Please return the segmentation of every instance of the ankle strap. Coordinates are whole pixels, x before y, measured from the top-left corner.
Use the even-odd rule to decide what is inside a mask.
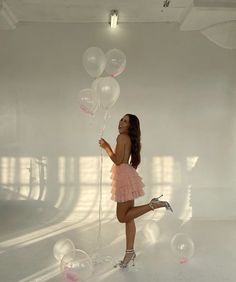
[[[155,210],[151,202],[147,205],[154,211]]]
[[[128,249],[127,248],[126,253],[133,253],[134,251],[134,249]]]

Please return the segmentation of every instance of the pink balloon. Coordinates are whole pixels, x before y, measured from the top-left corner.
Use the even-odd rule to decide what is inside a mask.
[[[97,95],[97,94],[93,89],[87,88],[82,90],[81,90],[79,94],[79,104],[81,111],[85,113],[90,115],[94,115],[97,110],[99,106],[99,101]]]
[[[107,74],[113,76],[111,77],[115,77],[117,76],[123,72],[126,66],[126,57],[124,53],[121,50],[117,49],[112,49],[108,51],[105,56],[106,56],[106,63],[105,70]]]
[[[79,280],[79,277],[77,273],[73,272],[74,271],[69,269],[71,268],[67,267],[66,267],[64,271],[64,276],[67,282],[68,281],[74,282]]]

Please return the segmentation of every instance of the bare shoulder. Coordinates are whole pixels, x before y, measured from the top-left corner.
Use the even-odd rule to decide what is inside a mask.
[[[117,137],[117,142],[121,143],[125,143],[126,144],[131,142],[130,137],[126,134],[119,134]]]

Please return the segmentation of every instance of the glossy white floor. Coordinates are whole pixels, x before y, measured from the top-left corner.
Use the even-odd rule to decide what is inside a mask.
[[[194,282],[223,281],[233,282],[236,278],[234,269],[236,261],[236,255],[235,251],[236,245],[236,228],[235,221],[211,221],[189,220],[184,223],[176,218],[174,214],[160,209],[154,213],[150,213],[137,220],[136,253],[137,251],[136,265],[124,270],[113,267],[113,263],[122,257],[124,248],[124,237],[123,226],[113,217],[112,212],[108,215],[109,220],[103,220],[101,232],[101,247],[96,251],[97,246],[98,220],[91,220],[97,214],[97,210],[91,210],[87,217],[83,217],[83,209],[75,211],[67,219],[55,221],[55,210],[48,206],[36,201],[29,202],[21,201],[6,201],[1,203],[1,240],[0,244],[1,250],[0,265],[1,281],[10,282],[48,281],[53,282],[65,281],[60,271],[59,266],[53,255],[53,246],[60,238],[68,238],[72,240],[77,248],[86,251],[92,258],[101,256],[104,261],[95,265],[93,274],[88,281],[130,281],[190,281]],[[186,263],[181,264],[174,255],[170,247],[171,238],[178,232],[186,233],[193,240],[195,247],[194,256]],[[54,217],[53,222],[48,221],[50,216]]]

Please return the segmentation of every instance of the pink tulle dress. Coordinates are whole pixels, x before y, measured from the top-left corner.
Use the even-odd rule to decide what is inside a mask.
[[[129,164],[125,163],[121,163],[123,164],[117,165],[113,164],[111,171],[112,187],[111,193],[112,193],[111,199],[117,202],[125,202],[130,200],[134,200],[134,199],[144,195],[144,191],[143,189],[144,185],[142,181],[142,179],[138,174],[136,170]]]

